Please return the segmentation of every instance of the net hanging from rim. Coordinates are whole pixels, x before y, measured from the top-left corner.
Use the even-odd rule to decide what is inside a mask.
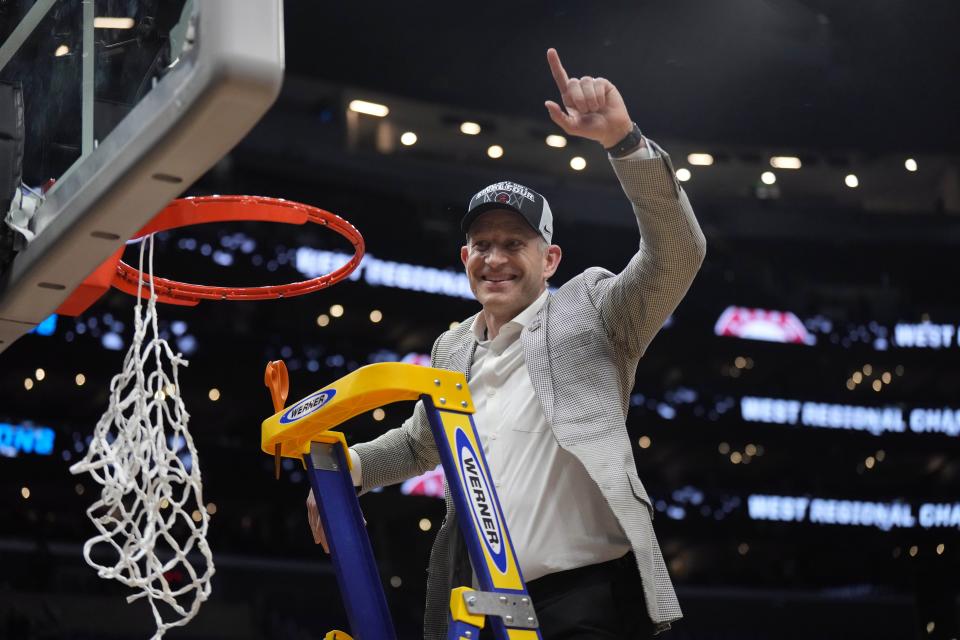
[[[102,578],[117,580],[136,591],[127,601],[148,600],[157,628],[152,640],[159,640],[169,628],[186,625],[197,613],[201,604],[210,596],[214,564],[206,538],[210,515],[205,506],[197,451],[188,429],[189,418],[179,390],[179,368],[189,363],[158,334],[157,302],[193,306],[203,300],[257,300],[290,297],[321,290],[348,277],[362,262],[365,246],[360,232],[340,216],[315,207],[282,199],[253,196],[209,196],[174,200],[132,238],[141,240],[138,270],[122,262],[122,248],[96,269],[57,311],[69,315],[80,315],[111,286],[136,296],[134,337],[124,359],[123,370],[111,380],[109,407],[98,422],[85,457],[70,467],[72,474],[88,473],[101,487],[100,497],[86,511],[98,532],[84,544],[84,557]],[[153,233],[191,225],[238,220],[321,225],[339,234],[353,245],[354,255],[335,271],[306,281],[261,287],[215,287],[178,282],[155,276],[153,268]],[[149,270],[143,272],[145,254]]]
[[[179,369],[189,363],[160,336],[157,325],[157,295],[153,282],[153,234],[141,240],[134,335],[121,372],[111,380],[109,406],[97,424],[85,458],[69,467],[72,474],[88,473],[102,487],[99,498],[86,511],[98,532],[83,545],[84,559],[103,578],[116,580],[137,591],[126,600],[147,599],[157,626],[152,640],[159,640],[169,628],[183,625],[193,618],[210,594],[214,563],[206,537],[210,517],[203,500],[201,474],[196,448],[188,428],[189,418],[179,388]],[[144,253],[148,251],[149,297],[144,305],[142,294]]]

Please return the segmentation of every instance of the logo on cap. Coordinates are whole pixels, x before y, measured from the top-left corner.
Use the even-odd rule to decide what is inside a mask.
[[[534,193],[525,187],[510,181],[503,181],[488,186],[475,195],[474,199],[482,197],[484,202],[490,202],[490,193],[496,192],[499,199],[500,192],[516,194],[517,196],[522,197],[532,202],[536,202]]]
[[[504,192],[499,192],[495,197],[495,201],[502,203],[509,203],[510,199],[510,195]]]

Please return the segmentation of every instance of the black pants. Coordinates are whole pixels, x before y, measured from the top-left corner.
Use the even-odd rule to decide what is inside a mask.
[[[653,636],[654,626],[647,613],[640,579],[632,553],[627,553],[624,558],[548,575],[528,583],[527,587],[533,601],[544,640],[646,640]],[[494,640],[488,623],[480,634],[481,640]]]

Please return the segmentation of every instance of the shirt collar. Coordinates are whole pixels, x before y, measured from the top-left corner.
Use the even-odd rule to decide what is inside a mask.
[[[529,324],[536,316],[546,301],[549,292],[546,288],[539,297],[503,327],[515,323],[521,330]],[[471,329],[475,338],[478,342],[482,342],[487,339],[486,332],[487,327],[484,314],[481,312],[474,319]]]

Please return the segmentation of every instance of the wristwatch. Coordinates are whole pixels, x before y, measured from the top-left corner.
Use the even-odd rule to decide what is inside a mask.
[[[633,128],[622,140],[615,145],[605,149],[613,158],[620,158],[630,154],[637,149],[643,140],[642,132],[637,124],[633,122]]]

